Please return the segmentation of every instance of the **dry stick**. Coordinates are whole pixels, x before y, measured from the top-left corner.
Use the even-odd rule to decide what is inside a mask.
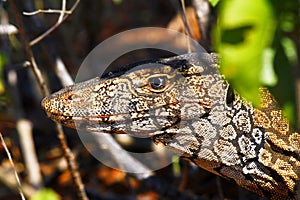
[[[187,48],[188,53],[191,53],[191,43],[190,39],[191,35],[191,32],[189,28],[188,22],[186,16],[186,9],[184,0],[179,1],[181,2],[181,4],[182,12],[180,12],[181,14],[184,26],[184,30],[186,35],[186,39],[188,50]]]
[[[20,125],[29,124],[28,120],[24,119],[23,110],[20,100],[19,96],[19,92],[17,89],[17,78],[16,71],[10,69],[7,74],[7,79],[9,87],[8,90],[12,91],[11,92],[13,104],[15,108],[15,115],[17,127],[17,131],[20,141],[22,153],[28,176],[28,182],[36,188],[40,188],[42,185],[42,176],[40,172],[36,151],[35,153],[34,149],[34,145],[31,130],[31,128],[28,128],[30,125],[25,128],[20,128]],[[14,175],[8,171],[2,175],[1,180],[10,187],[13,186],[18,189],[19,186],[16,180],[12,179],[10,183],[8,180],[2,180],[7,177],[9,179]],[[8,54],[10,45],[9,47],[8,35],[5,34],[1,40],[1,42],[7,43],[7,48],[3,49]],[[3,19],[0,24],[7,23],[8,19],[6,13],[2,14]],[[8,184],[13,183],[15,184]]]
[[[45,96],[49,95],[49,90],[46,84],[36,63],[35,59],[31,50],[30,45],[26,37],[25,32],[22,21],[15,4],[13,0],[9,1],[9,2],[15,16],[15,18],[19,27],[19,31],[22,43],[24,45],[27,56],[31,63],[31,69],[32,69],[37,80],[40,88],[42,92],[43,96]],[[70,171],[77,190],[77,194],[79,198],[83,200],[87,200],[88,198],[85,192],[80,175],[77,169],[77,166],[75,162],[74,156],[67,145],[67,144],[62,127],[59,123],[56,123],[56,128],[58,132],[58,136],[68,164],[68,167]]]
[[[104,144],[108,146],[110,151],[111,156],[117,161],[119,161],[118,164],[120,169],[131,172],[139,172],[132,175],[136,177],[136,178],[140,180],[148,178],[153,175],[153,173],[151,169],[150,169],[144,164],[132,156],[119,145],[111,135],[102,133],[100,132],[96,132],[92,134],[98,144],[98,146],[100,146]]]
[[[297,111],[296,118],[297,119],[296,124],[296,128],[299,129],[300,129],[300,83],[299,72],[297,71],[298,73],[296,76],[295,86],[296,106]]]
[[[45,96],[49,94],[49,91],[44,80],[40,71],[37,65],[30,46],[26,37],[25,30],[20,16],[18,13],[18,11],[14,2],[14,0],[12,0],[8,2],[10,2],[10,5],[14,14],[15,19],[19,27],[19,32],[21,40],[22,43],[25,49],[25,52],[30,63],[31,63],[30,67],[31,67],[36,78],[39,84],[39,86],[42,92],[43,96]]]
[[[23,200],[25,200],[25,198],[22,188],[19,177],[17,172],[13,161],[10,153],[6,145],[3,137],[0,131],[0,137],[2,144],[2,145],[4,148],[9,160],[14,171],[15,176],[18,186],[19,193],[22,199]]]
[[[31,184],[36,188],[41,188],[42,186],[42,176],[40,170],[36,152],[32,134],[32,123],[28,120],[21,118],[17,120],[17,128],[20,139],[20,142],[21,148],[23,152],[24,160],[25,164],[27,167],[28,176]]]
[[[197,18],[198,20],[198,24],[200,28],[200,33],[201,37],[200,44],[201,44],[209,51],[211,48],[210,39],[207,35],[210,23],[210,6],[208,1],[206,0],[194,0],[192,1],[193,5],[194,9],[195,9]]]
[[[54,69],[55,73],[60,81],[63,87],[65,87],[69,85],[73,85],[74,84],[73,80],[67,70],[65,66],[65,65],[61,59],[62,58],[57,57],[55,62],[55,66]]]
[[[15,70],[9,70],[7,75],[7,79],[9,87],[8,89],[11,91],[12,99],[16,111],[17,111],[15,115],[17,128],[17,132],[20,140],[20,143],[28,177],[28,182],[36,188],[42,188],[42,176],[39,167],[37,156],[34,145],[32,134],[31,123],[24,118],[23,110],[19,96],[19,91],[17,88],[17,74]],[[2,18],[1,24],[5,24],[9,22],[6,13],[2,14],[3,20]],[[7,42],[9,43],[8,39],[8,35],[4,35],[2,39],[4,43]],[[9,44],[7,44],[7,48],[6,52],[8,52]],[[15,186],[18,187],[17,183],[16,181]]]
[[[299,36],[300,30],[300,26],[298,22],[298,26],[294,29],[292,37],[294,42],[296,46],[296,61],[295,65],[296,77],[296,90],[295,95],[296,93],[297,112],[297,116],[296,127],[299,131],[300,127],[300,72],[299,68],[300,64],[300,40]],[[298,13],[300,13],[300,9],[298,6]],[[299,0],[299,4],[300,2],[300,0]]]
[[[88,200],[82,180],[79,172],[78,171],[78,166],[75,160],[75,156],[74,155],[71,151],[67,144],[64,134],[63,129],[61,124],[57,123],[55,123],[57,131],[58,131],[58,137],[61,143],[62,148],[64,152],[64,155],[67,161],[68,167],[69,171],[70,170],[72,178],[75,184],[77,190],[77,194],[80,200]]]
[[[4,185],[13,190],[17,190],[17,192],[20,192],[18,187],[19,187],[18,181],[16,179],[10,178],[16,175],[15,174],[14,171],[11,170],[6,167],[1,167],[0,165],[0,180]],[[22,193],[23,191],[25,197],[30,197],[35,194],[38,190],[31,185],[24,182],[21,185],[22,189]]]
[[[62,6],[60,15],[58,19],[57,23],[61,23],[65,13],[66,13],[66,0],[62,0]]]
[[[23,107],[21,106],[20,95],[17,88],[17,72],[14,70],[9,70],[7,76],[9,88],[7,88],[11,91],[12,99],[16,111],[17,111],[15,115],[16,119],[16,125],[17,131],[19,138],[23,156],[28,176],[29,183],[31,183],[36,188],[42,188],[42,176],[39,167],[39,165],[32,135],[32,126],[30,122],[24,118]]]
[[[80,1],[81,0],[76,0],[76,1],[69,11],[63,10],[60,12],[61,14],[57,22],[50,28],[45,32],[33,40],[28,44],[31,46],[33,46],[42,40],[51,33],[58,27],[59,27],[61,23],[65,21],[68,17],[76,8]],[[36,13],[29,13],[25,12],[24,14],[31,15]],[[63,9],[65,9],[65,4],[63,0]],[[42,10],[39,12],[43,12]],[[68,15],[64,15],[64,14],[68,14]],[[46,10],[45,13],[47,12]]]
[[[24,15],[30,15],[28,16],[33,15],[35,15],[40,13],[55,14],[61,14],[62,12],[61,10],[51,9],[46,9],[48,10],[42,9],[38,9],[38,10],[30,12],[23,12]],[[73,13],[70,11],[65,11],[64,13],[69,15]]]

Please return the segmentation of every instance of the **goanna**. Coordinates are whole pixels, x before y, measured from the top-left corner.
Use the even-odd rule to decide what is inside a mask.
[[[261,106],[257,109],[238,96],[230,87],[218,71],[218,65],[214,56],[206,53],[200,54],[195,53],[147,62],[132,66],[131,70],[111,75],[104,78],[99,77],[67,87],[45,98],[42,102],[42,107],[51,119],[70,127],[84,128],[90,131],[113,133],[129,133],[133,135],[142,135],[151,137],[154,142],[164,144],[183,157],[193,162],[200,167],[220,176],[234,181],[239,185],[260,195],[273,199],[297,199],[297,188],[299,179],[300,161],[300,133],[291,131],[288,123],[267,90],[261,88]]]

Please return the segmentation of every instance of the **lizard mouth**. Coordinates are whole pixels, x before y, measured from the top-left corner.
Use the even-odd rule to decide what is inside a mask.
[[[73,117],[71,116],[61,115],[61,114],[48,111],[45,111],[45,112],[49,118],[57,122],[64,124],[68,124],[73,122]]]
[[[49,98],[45,97],[42,102],[41,105],[47,116],[54,121],[64,124],[64,125],[77,123],[80,124],[80,122],[99,123],[97,124],[108,123],[113,123],[117,121],[125,121],[123,120],[127,118],[126,114],[120,114],[92,115],[88,115],[88,113],[80,112],[80,111],[78,112],[82,114],[71,113],[66,111],[60,111],[49,104]]]
[[[87,121],[101,123],[114,123],[115,121],[116,120],[111,120],[112,117],[119,116],[123,115],[124,114],[110,115],[90,116],[74,116],[64,115],[60,113],[51,112],[49,111],[45,111],[48,117],[55,121],[62,123],[72,122],[74,123],[78,123],[82,121]]]
[[[101,128],[114,125],[115,124],[120,124],[129,121],[125,118],[129,119],[129,115],[127,114],[113,114],[109,115],[89,116],[80,116],[72,115],[74,116],[67,115],[57,112],[52,112],[45,110],[45,112],[49,118],[53,120],[54,121],[61,123],[66,126],[77,129],[77,128],[81,129],[84,127],[101,127]],[[119,130],[114,130],[117,131]]]
[[[142,130],[144,131],[136,130],[129,130],[125,131],[124,129],[127,123],[130,123],[131,121],[128,116],[127,120],[117,121],[111,120],[112,117],[119,116],[126,116],[129,114],[124,114],[101,116],[70,116],[62,115],[59,113],[54,113],[47,111],[45,111],[48,116],[54,121],[58,122],[70,128],[81,130],[86,130],[92,132],[101,132],[111,134],[128,134],[133,136],[142,137],[146,137],[147,138],[152,136],[154,132],[159,131],[157,130]]]

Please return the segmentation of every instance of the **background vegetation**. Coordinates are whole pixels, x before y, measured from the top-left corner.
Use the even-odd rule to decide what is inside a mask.
[[[245,98],[257,105],[259,104],[259,100],[258,87],[267,86],[276,97],[293,126],[299,128],[299,87],[299,23],[299,1],[295,0],[282,1],[270,0],[255,0],[251,1],[227,0],[220,1],[218,23],[216,27],[215,40],[215,47],[220,54],[223,62],[222,71],[228,80],[233,84],[235,89]]]
[[[29,1],[0,1],[0,132],[5,140],[0,147],[0,199],[14,199],[19,198],[18,186],[4,144],[11,153],[26,198],[37,199],[76,199],[78,195],[68,165],[64,162],[66,153],[54,124],[45,116],[40,107],[40,101],[46,92],[39,85],[39,81],[33,69],[33,57],[51,91],[56,91],[64,85],[56,70],[57,64],[60,60],[74,78],[78,68],[85,57],[98,43],[117,33],[134,28],[147,26],[170,27],[180,31],[184,31],[183,23],[175,17],[180,11],[180,2],[175,0],[166,1],[154,0],[102,0],[96,1],[88,0],[80,1],[72,13],[65,14],[68,18],[42,40],[26,47],[21,31],[28,41],[32,41],[49,29],[62,18],[60,13],[41,13],[30,15],[23,13],[46,9],[62,10],[62,1],[35,0]],[[300,4],[298,0],[210,0],[207,28],[199,33],[199,21],[192,23],[189,16],[196,18],[192,11],[187,10],[186,14],[194,37],[210,51],[218,52],[222,60],[221,71],[241,95],[257,105],[259,103],[258,88],[266,85],[276,98],[294,127],[298,130],[300,123],[299,96],[300,86],[299,78],[300,38]],[[157,172],[154,178],[144,180],[104,166],[92,157],[84,148],[75,130],[64,128],[66,140],[78,163],[78,170],[81,175],[83,184],[90,199],[168,199],[176,198],[185,199],[258,199],[255,195],[211,174],[193,166],[182,160]],[[118,64],[128,63],[150,55],[144,52],[137,55],[131,55]],[[207,2],[204,0],[185,1],[187,6],[200,11],[194,2]],[[127,148],[137,151],[146,150],[133,141]],[[66,1],[66,11],[74,5],[76,1]],[[32,142],[31,151],[27,152],[30,141]],[[27,155],[36,160],[28,162]],[[24,25],[23,30],[20,24],[20,20]]]

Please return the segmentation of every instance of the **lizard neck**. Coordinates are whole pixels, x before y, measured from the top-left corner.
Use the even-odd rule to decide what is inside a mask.
[[[153,137],[154,141],[164,141],[165,144],[183,157],[193,162],[197,165],[209,171],[218,175],[234,181],[246,188],[257,193],[262,196],[273,198],[296,199],[296,185],[299,180],[300,164],[300,155],[299,151],[300,147],[300,134],[290,130],[287,120],[284,117],[281,110],[274,106],[274,100],[267,90],[262,89],[262,105],[260,109],[253,108],[252,105],[241,99],[238,95],[233,93],[227,83],[225,82],[226,93],[221,93],[218,100],[205,113],[195,114],[193,119],[186,116],[175,126],[165,131],[164,134]],[[194,110],[192,105],[189,109],[190,112]]]

